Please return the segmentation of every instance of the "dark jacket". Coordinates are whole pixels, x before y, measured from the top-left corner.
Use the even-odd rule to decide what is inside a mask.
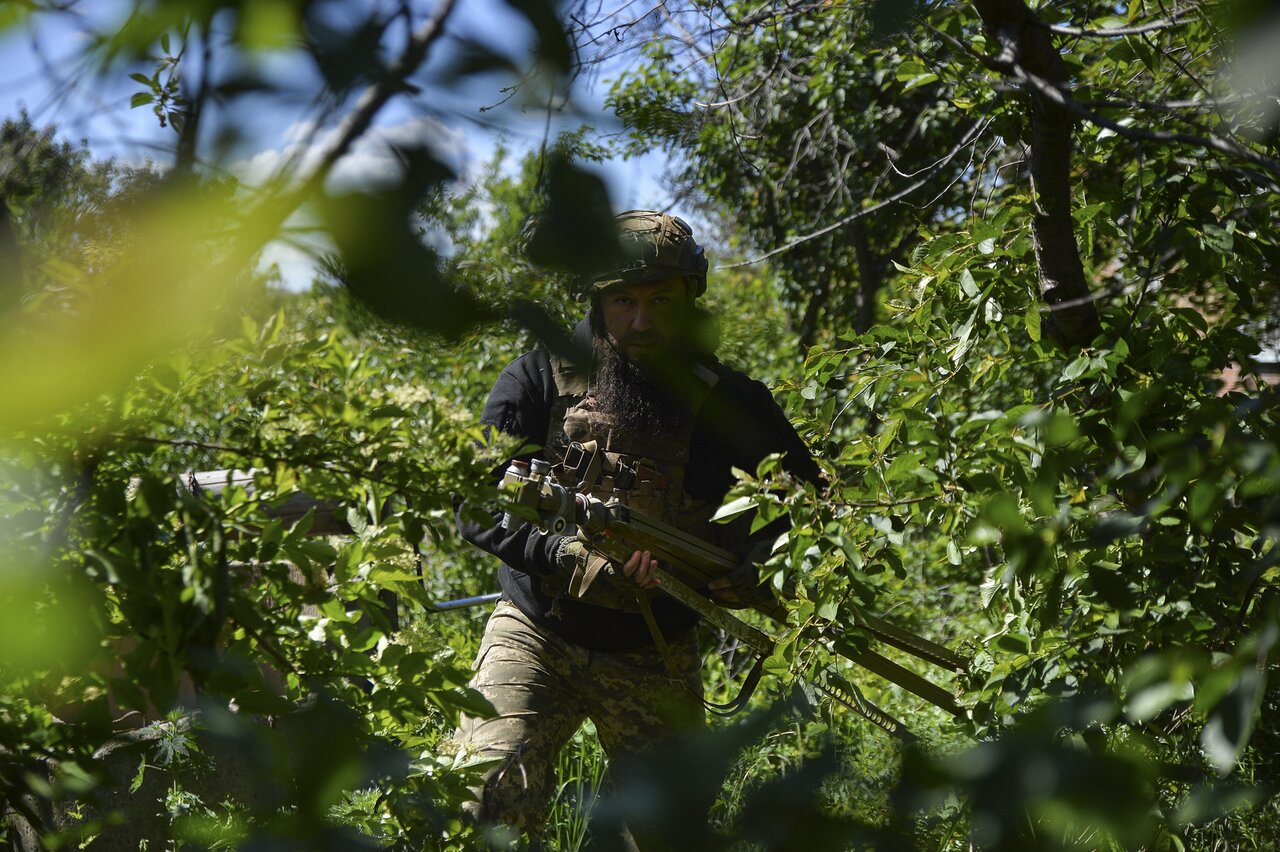
[[[754,471],[762,457],[775,452],[785,453],[784,465],[792,474],[815,483],[821,478],[815,462],[765,385],[712,359],[707,364],[720,378],[698,409],[690,444],[690,459],[685,471],[685,492],[694,499],[719,504],[735,480],[731,468]],[[499,512],[489,526],[459,519],[459,529],[466,540],[499,557],[503,563],[499,575],[503,594],[539,625],[586,648],[608,651],[628,650],[653,645],[642,616],[587,604],[565,595],[554,613],[552,600],[542,589],[540,577],[557,570],[555,555],[560,537],[541,533],[530,523],[509,531],[499,525]],[[490,394],[482,415],[483,423],[539,447],[546,441],[556,393],[548,352],[540,348],[521,356],[504,369]],[[694,626],[696,615],[661,593],[652,600],[654,614],[665,635],[675,635]],[[580,324],[579,338],[586,328]]]

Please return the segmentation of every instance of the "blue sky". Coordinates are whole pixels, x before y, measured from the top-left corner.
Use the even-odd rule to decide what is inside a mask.
[[[116,157],[134,163],[145,161],[171,162],[174,136],[148,108],[130,109],[129,98],[142,87],[127,76],[132,70],[150,74],[155,62],[116,67],[99,74],[82,59],[92,31],[115,29],[130,5],[119,0],[97,0],[77,5],[75,14],[40,14],[0,34],[0,113],[7,117],[26,109],[38,127],[55,123],[64,138],[86,142],[96,158]],[[504,139],[515,157],[540,145],[549,128],[544,109],[514,100],[482,113],[479,108],[500,102],[510,78],[492,74],[460,86],[428,86],[420,96],[396,98],[379,116],[375,127],[336,168],[334,182],[348,189],[385,179],[397,169],[386,143],[428,139],[465,176],[490,158],[499,139]],[[293,91],[291,98],[238,98],[234,112],[216,116],[215,127],[237,129],[239,138],[218,159],[217,167],[226,168],[248,184],[263,179],[304,145],[318,118],[309,101],[320,88],[320,80],[309,58],[296,54],[262,55],[257,61],[272,81]],[[480,39],[518,59],[529,54],[530,32],[526,23],[500,0],[460,0],[449,22],[447,33]],[[654,154],[638,160],[611,160],[602,169],[616,207],[666,207],[670,199],[659,183],[666,158]],[[592,88],[578,87],[573,94],[577,114],[556,117],[549,125],[551,134],[586,123],[605,131],[618,130],[603,110],[603,82]],[[279,264],[287,286],[307,287],[311,266],[302,252],[279,243],[266,250],[265,262]],[[356,3],[330,4],[338,17],[349,13]],[[441,64],[437,61],[428,64],[428,77]]]

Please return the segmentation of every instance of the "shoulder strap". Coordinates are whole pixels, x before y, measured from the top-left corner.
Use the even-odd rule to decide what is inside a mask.
[[[550,357],[550,372],[553,383],[554,399],[548,422],[548,431],[544,445],[556,462],[565,445],[564,430],[566,413],[587,395],[589,388],[587,373],[576,365],[552,353]]]
[[[550,357],[551,373],[557,397],[574,396],[586,396],[589,386],[587,371],[575,364],[553,353]]]
[[[708,392],[712,388],[719,382],[720,378],[719,374],[699,361],[693,364],[693,372],[700,380],[706,384]]]

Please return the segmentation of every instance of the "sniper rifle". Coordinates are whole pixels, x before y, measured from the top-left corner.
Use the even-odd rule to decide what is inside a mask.
[[[777,643],[771,637],[710,600],[703,591],[710,580],[728,574],[740,565],[736,555],[656,519],[635,512],[616,497],[606,501],[556,482],[550,462],[535,459],[529,464],[516,460],[508,466],[502,482],[516,508],[505,515],[502,524],[510,529],[521,522],[515,515],[531,517],[544,533],[575,534],[590,548],[619,566],[636,550],[647,550],[660,562],[654,573],[662,590],[759,656],[737,699],[722,708],[730,713],[744,705],[761,674],[764,660],[773,653]],[[959,718],[965,713],[952,693],[868,647],[861,640],[869,637],[936,666],[959,674],[968,670],[968,662],[950,649],[873,616],[860,617],[853,634],[830,621],[809,628],[808,637],[822,643],[829,651],[897,685]],[[821,693],[862,716],[892,736],[914,739],[902,723],[874,704],[832,664],[811,669],[806,680]],[[750,606],[775,622],[785,623],[786,609],[773,597]],[[661,649],[661,633],[654,633]]]

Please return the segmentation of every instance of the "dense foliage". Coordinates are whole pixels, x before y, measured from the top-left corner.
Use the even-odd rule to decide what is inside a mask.
[[[790,401],[831,470],[831,492],[787,500],[794,527],[778,565],[810,589],[797,623],[823,609],[898,606],[926,621],[951,612],[944,636],[970,640],[975,663],[967,688],[975,733],[993,740],[948,762],[905,765],[899,802],[922,801],[947,789],[966,796],[974,839],[993,847],[1203,844],[1274,838],[1274,810],[1212,823],[1226,808],[1271,797],[1273,751],[1266,673],[1277,617],[1268,588],[1276,560],[1276,394],[1250,373],[1259,337],[1275,339],[1275,113],[1263,106],[1276,81],[1257,72],[1261,37],[1231,41],[1233,26],[1275,27],[1274,20],[1208,4],[1175,9],[1135,2],[1124,10],[1051,7],[1032,13],[1016,4],[955,4],[926,9],[902,34],[878,36],[873,11],[780,9],[770,16],[726,6],[705,42],[656,31],[637,70],[617,83],[613,102],[634,123],[637,146],[661,142],[686,156],[682,182],[712,209],[732,209],[755,248],[779,268],[801,328],[825,321],[829,343],[811,349]],[[1100,335],[1053,328],[1056,310],[1078,307],[1044,286],[1050,255],[1038,220],[1052,217],[1042,162],[1062,154],[1047,143],[1045,90],[1075,110],[1063,175],[1069,182],[1069,218],[1052,226],[1076,236]],[[1057,31],[1064,76],[1045,82],[1034,38],[1017,27]],[[874,328],[828,294],[827,280],[851,280],[841,298],[876,296]],[[1265,727],[1246,752],[1258,717]]]
[[[828,475],[822,490],[788,481],[773,459],[744,474],[725,511],[791,518],[765,574],[800,589],[752,712],[681,755],[654,755],[651,789],[580,809],[573,792],[599,787],[602,757],[589,727],[566,750],[548,843],[563,850],[611,837],[619,821],[654,821],[684,846],[787,848],[1273,848],[1280,840],[1273,649],[1280,634],[1280,423],[1259,350],[1276,332],[1277,77],[1265,58],[1276,21],[1248,4],[1040,4],[987,0],[970,4],[776,4],[695,4],[659,19],[582,5],[561,20],[548,3],[517,3],[541,65],[512,86],[527,105],[564,95],[567,74],[603,62],[634,151],[662,145],[682,164],[674,180],[725,237],[708,300],[719,316],[723,357],[772,383]],[[389,98],[466,83],[519,65],[508,44],[446,39],[452,5],[370,4],[366,18],[341,18],[330,4],[135,3],[133,23],[91,44],[107,73],[137,72],[138,96],[175,134],[174,168],[163,173],[98,162],[22,115],[0,131],[4,279],[0,302],[1,534],[0,799],[49,845],[107,837],[121,812],[155,841],[214,846],[473,848],[484,841],[456,818],[471,766],[447,741],[458,712],[485,710],[464,684],[483,614],[432,613],[430,601],[490,591],[493,565],[456,542],[454,501],[493,499],[488,470],[511,449],[476,428],[477,410],[498,369],[540,338],[553,345],[582,306],[564,298],[574,275],[609,255],[608,197],[585,165],[607,155],[585,130],[511,165],[503,150],[464,186],[427,144],[397,151],[403,169],[394,185],[339,192],[325,178]],[[831,619],[852,629],[863,613],[879,613],[970,656],[960,724],[852,667],[847,674],[922,738],[909,751],[814,700],[792,676],[823,652],[801,637],[807,623]],[[233,107],[247,96],[291,98],[263,72],[262,57],[312,61],[324,80],[324,110],[350,110],[336,132],[260,187],[238,186],[204,164],[249,130]],[[281,294],[253,269],[258,251],[296,226],[299,211],[333,237],[324,278],[309,294]],[[186,471],[252,469],[252,487],[195,493]],[[723,642],[708,659],[708,692],[725,698],[742,657]],[[347,532],[313,536],[332,505]],[[322,502],[313,512],[279,516],[302,493]]]

